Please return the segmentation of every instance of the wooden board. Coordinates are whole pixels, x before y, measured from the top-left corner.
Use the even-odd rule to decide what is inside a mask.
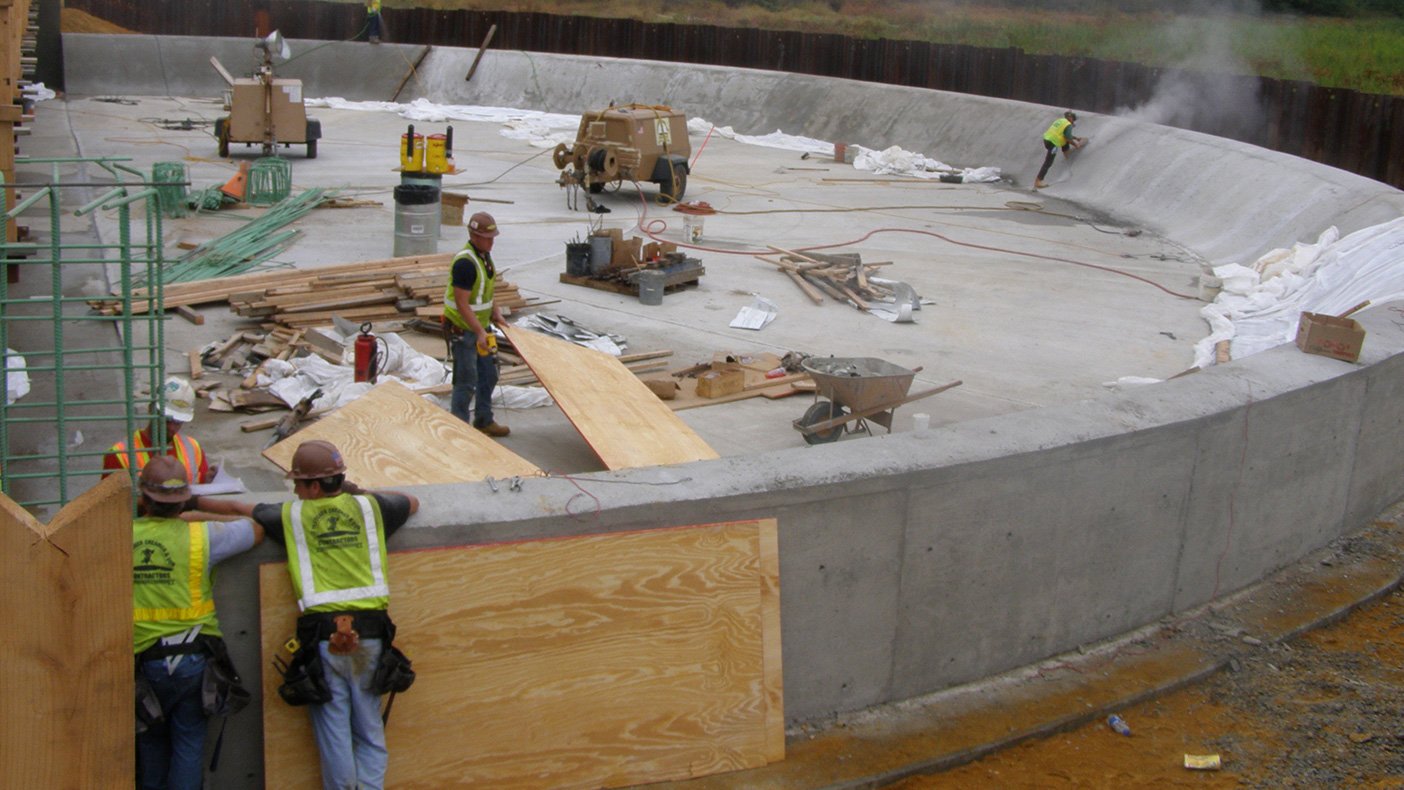
[[[488,477],[526,476],[540,473],[537,467],[398,382],[386,381],[349,403],[264,451],[264,456],[285,471],[289,469],[294,452],[302,442],[315,439],[329,440],[339,449],[347,466],[347,478],[366,488],[442,483],[480,481]]]
[[[614,787],[686,778],[764,765],[784,758],[779,588],[775,519],[390,554],[391,614],[399,629],[396,644],[410,656],[418,676],[414,688],[396,698],[387,733],[390,762],[386,787],[407,790],[471,787],[517,790]],[[276,673],[264,671],[265,783],[281,790],[314,790],[321,785],[307,715],[278,701]],[[267,667],[293,630],[296,610],[284,563],[260,567],[263,666]]]
[[[131,788],[134,771],[132,568],[131,493],[127,474],[109,476],[67,506],[46,527],[7,497],[0,495],[0,590],[5,602],[0,620],[5,636],[0,642],[0,696],[6,707],[3,743],[0,747],[0,788]]]
[[[766,373],[781,366],[781,358],[771,353],[759,353],[751,356],[753,361],[741,365],[745,378],[743,391],[716,398],[705,398],[697,395],[697,378],[666,376],[679,384],[679,388],[673,400],[664,402],[674,411],[732,402],[757,397],[777,398],[795,394],[796,385],[811,381],[807,373],[790,374],[774,379],[766,379]],[[647,378],[665,378],[661,376],[650,376]]]
[[[607,354],[524,329],[509,328],[506,336],[583,437],[610,470],[679,463],[718,458],[718,454],[620,362]]]

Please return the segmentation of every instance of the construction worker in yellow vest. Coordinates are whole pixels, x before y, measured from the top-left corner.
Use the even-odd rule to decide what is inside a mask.
[[[1043,180],[1056,158],[1056,153],[1060,148],[1066,158],[1069,154],[1070,149],[1079,149],[1086,143],[1085,138],[1073,137],[1070,133],[1076,121],[1076,114],[1071,110],[1067,110],[1064,115],[1053,123],[1043,135],[1043,141],[1046,151],[1045,159],[1035,181],[1035,189],[1047,187]]]
[[[369,43],[376,44],[380,43],[381,33],[381,0],[366,0],[365,5],[367,17],[367,33]]]
[[[444,301],[443,329],[453,367],[453,387],[450,404],[450,412],[491,437],[506,437],[511,429],[495,423],[492,410],[492,395],[498,380],[496,338],[489,326],[506,326],[501,313],[494,301],[494,282],[496,274],[491,255],[494,239],[500,234],[494,218],[486,212],[477,212],[468,221],[469,242],[453,259]]]
[[[257,545],[263,538],[263,528],[247,518],[226,522],[187,522],[177,517],[192,504],[185,468],[170,456],[155,456],[144,467],[139,478],[141,516],[133,521],[133,578],[135,650],[139,699],[147,703],[138,705],[138,753],[141,787],[147,790],[200,790],[203,780],[203,760],[207,717],[222,711],[209,710],[201,692],[208,665],[228,661],[212,596],[211,568],[221,561]]]
[[[195,483],[208,483],[214,476],[200,443],[192,437],[181,433],[182,428],[194,418],[195,391],[190,382],[180,377],[170,377],[163,383],[167,440],[170,446],[166,454],[176,459],[185,469],[188,480]],[[126,441],[120,441],[111,446],[103,460],[104,477],[114,471],[127,469],[134,462],[139,473],[153,456],[162,454],[155,444],[155,419]]]
[[[419,509],[416,497],[394,492],[365,492],[345,478],[346,466],[337,448],[328,441],[315,440],[303,442],[295,451],[287,477],[293,480],[297,502],[255,505],[200,496],[197,508],[212,513],[250,516],[264,528],[270,539],[285,546],[293,589],[301,613],[297,623],[299,650],[292,661],[315,675],[319,698],[295,703],[307,704],[320,757],[324,790],[383,790],[388,757],[380,708],[381,691],[377,687],[377,669],[390,658],[395,628],[387,612],[390,595],[385,541]]]

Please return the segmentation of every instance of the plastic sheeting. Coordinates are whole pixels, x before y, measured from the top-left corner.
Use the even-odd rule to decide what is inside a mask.
[[[1215,268],[1213,273],[1224,282],[1214,302],[1202,308],[1200,313],[1211,326],[1211,334],[1195,345],[1195,365],[1205,368],[1215,364],[1215,347],[1220,341],[1229,340],[1231,357],[1238,359],[1294,340],[1301,312],[1337,315],[1369,299],[1373,305],[1404,299],[1404,217],[1342,236],[1334,225],[1322,233],[1314,243],[1299,243],[1290,248],[1268,252],[1249,267],[1233,263]]]

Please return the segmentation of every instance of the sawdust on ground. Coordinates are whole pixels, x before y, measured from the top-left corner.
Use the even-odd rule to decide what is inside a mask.
[[[1404,788],[1404,593],[1397,591],[1364,606],[1343,621],[1282,645],[1247,645],[1227,670],[1198,685],[1120,712],[1132,732],[1130,738],[1114,733],[1104,721],[1004,750],[979,761],[935,775],[910,778],[889,786],[895,790],[1098,788],[1176,788],[1187,787],[1277,789]],[[1219,755],[1223,768],[1213,772],[1185,769],[1185,755]]]
[[[61,13],[61,32],[66,33],[128,34],[134,34],[135,32],[98,18],[86,12],[72,8],[62,8]]]

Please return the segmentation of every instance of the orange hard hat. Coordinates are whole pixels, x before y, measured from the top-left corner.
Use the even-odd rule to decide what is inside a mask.
[[[286,479],[305,480],[313,480],[329,477],[346,472],[346,466],[338,450],[332,443],[322,440],[310,440],[302,443],[294,453],[291,463],[291,470],[286,474]]]
[[[491,238],[499,235],[499,231],[493,217],[489,214],[485,212],[478,212],[471,216],[468,223],[468,227],[470,234],[483,236]]]

